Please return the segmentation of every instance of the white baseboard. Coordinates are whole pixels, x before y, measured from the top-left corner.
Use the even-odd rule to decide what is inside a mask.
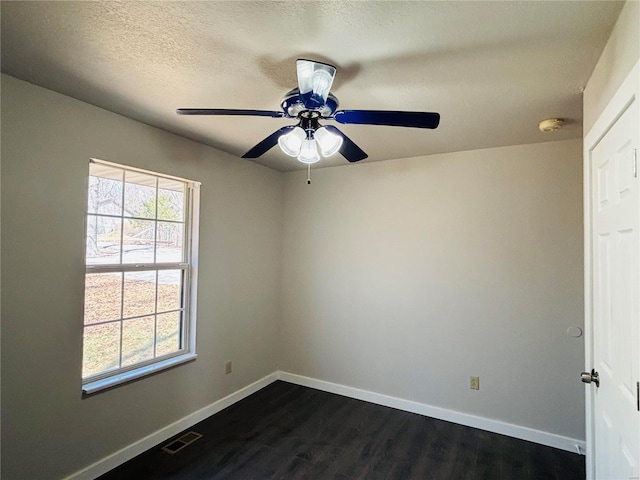
[[[438,407],[351,387],[334,383],[285,372],[277,371],[277,378],[287,382],[320,390],[401,410],[484,430],[576,453],[585,454],[585,442],[580,440],[513,424]]]
[[[258,391],[277,380],[277,371],[195,412],[151,434],[83,469],[69,476],[64,480],[91,480],[107,472],[186,429],[254,393]]]
[[[579,440],[521,426],[455,411],[347,386],[280,371],[277,371],[155,432],[69,476],[64,480],[91,480],[109,471],[199,422],[215,414],[267,386],[275,381],[279,380],[389,407],[476,428],[573,452],[585,454],[585,441]]]

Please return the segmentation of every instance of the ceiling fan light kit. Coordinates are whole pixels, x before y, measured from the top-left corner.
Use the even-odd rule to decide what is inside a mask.
[[[330,132],[326,127],[310,128],[306,130],[296,125],[289,133],[282,135],[278,138],[278,144],[283,152],[288,156],[295,157],[302,163],[314,163],[320,160],[317,150],[319,145],[322,156],[328,157],[336,153],[341,147],[343,140],[340,136]]]
[[[179,115],[238,115],[298,119],[297,125],[284,126],[258,143],[241,157],[246,158],[258,158],[277,144],[284,153],[309,166],[321,160],[318,147],[323,157],[328,157],[339,151],[347,161],[353,163],[367,158],[367,154],[339,129],[332,125],[321,125],[320,121],[329,120],[344,124],[375,125],[435,129],[439,126],[440,117],[439,113],[429,112],[365,110],[338,110],[338,100],[330,92],[336,72],[336,67],[321,62],[299,59],[296,63],[298,86],[286,94],[280,104],[282,111],[230,109],[184,108],[176,110]]]

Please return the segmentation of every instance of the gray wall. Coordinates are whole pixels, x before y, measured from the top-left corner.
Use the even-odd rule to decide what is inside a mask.
[[[285,371],[584,440],[584,392],[577,376],[583,365],[583,339],[567,336],[567,327],[583,325],[583,253],[581,140],[576,140],[482,150],[315,170],[311,187],[306,184],[306,172],[286,173],[280,369]],[[481,391],[469,390],[469,376],[480,376]]]
[[[566,335],[567,327],[582,324],[582,256],[581,149],[579,140],[502,148],[314,170],[312,186],[307,186],[304,171],[284,175],[10,77],[2,76],[2,393],[2,478],[59,478],[78,470],[278,369],[578,438],[584,438],[582,389],[575,376],[583,366],[583,343]],[[84,211],[89,156],[202,181],[197,362],[82,400],[81,394]],[[481,391],[468,390],[468,376],[481,376]],[[234,360],[234,374],[224,376],[224,361]]]
[[[279,313],[278,286],[280,275],[282,176],[271,170],[7,76],[2,75],[2,393],[2,474],[7,479],[53,479],[72,473],[276,370],[276,324]],[[84,220],[88,162],[90,156],[202,182],[197,361],[83,400],[81,396],[81,381],[84,251]],[[224,376],[224,361],[234,360],[234,374]]]

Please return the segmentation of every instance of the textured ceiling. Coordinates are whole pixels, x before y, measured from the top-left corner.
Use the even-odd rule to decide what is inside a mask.
[[[194,1],[174,2],[132,2],[2,1],[1,6],[1,51],[3,72],[140,121],[188,137],[239,156],[276,129],[294,122],[284,119],[245,117],[187,117],[174,114],[177,107],[278,109],[280,98],[296,85],[295,58],[304,57],[335,64],[338,70],[332,93],[339,98],[340,108],[433,111],[441,113],[441,126],[436,130],[350,125],[339,127],[375,161],[498,146],[574,138],[581,136],[582,92],[623,4],[609,1],[471,2],[293,2]],[[275,148],[255,161],[283,171],[306,167]],[[543,135],[536,124],[547,117],[563,117],[568,120],[566,129]],[[320,161],[318,167],[348,163],[339,155]]]

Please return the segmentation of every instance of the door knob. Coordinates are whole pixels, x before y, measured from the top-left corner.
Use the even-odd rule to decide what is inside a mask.
[[[598,371],[597,373],[593,368],[591,372],[582,372],[581,375],[581,381],[586,384],[595,383],[596,387],[599,387],[599,376]]]

